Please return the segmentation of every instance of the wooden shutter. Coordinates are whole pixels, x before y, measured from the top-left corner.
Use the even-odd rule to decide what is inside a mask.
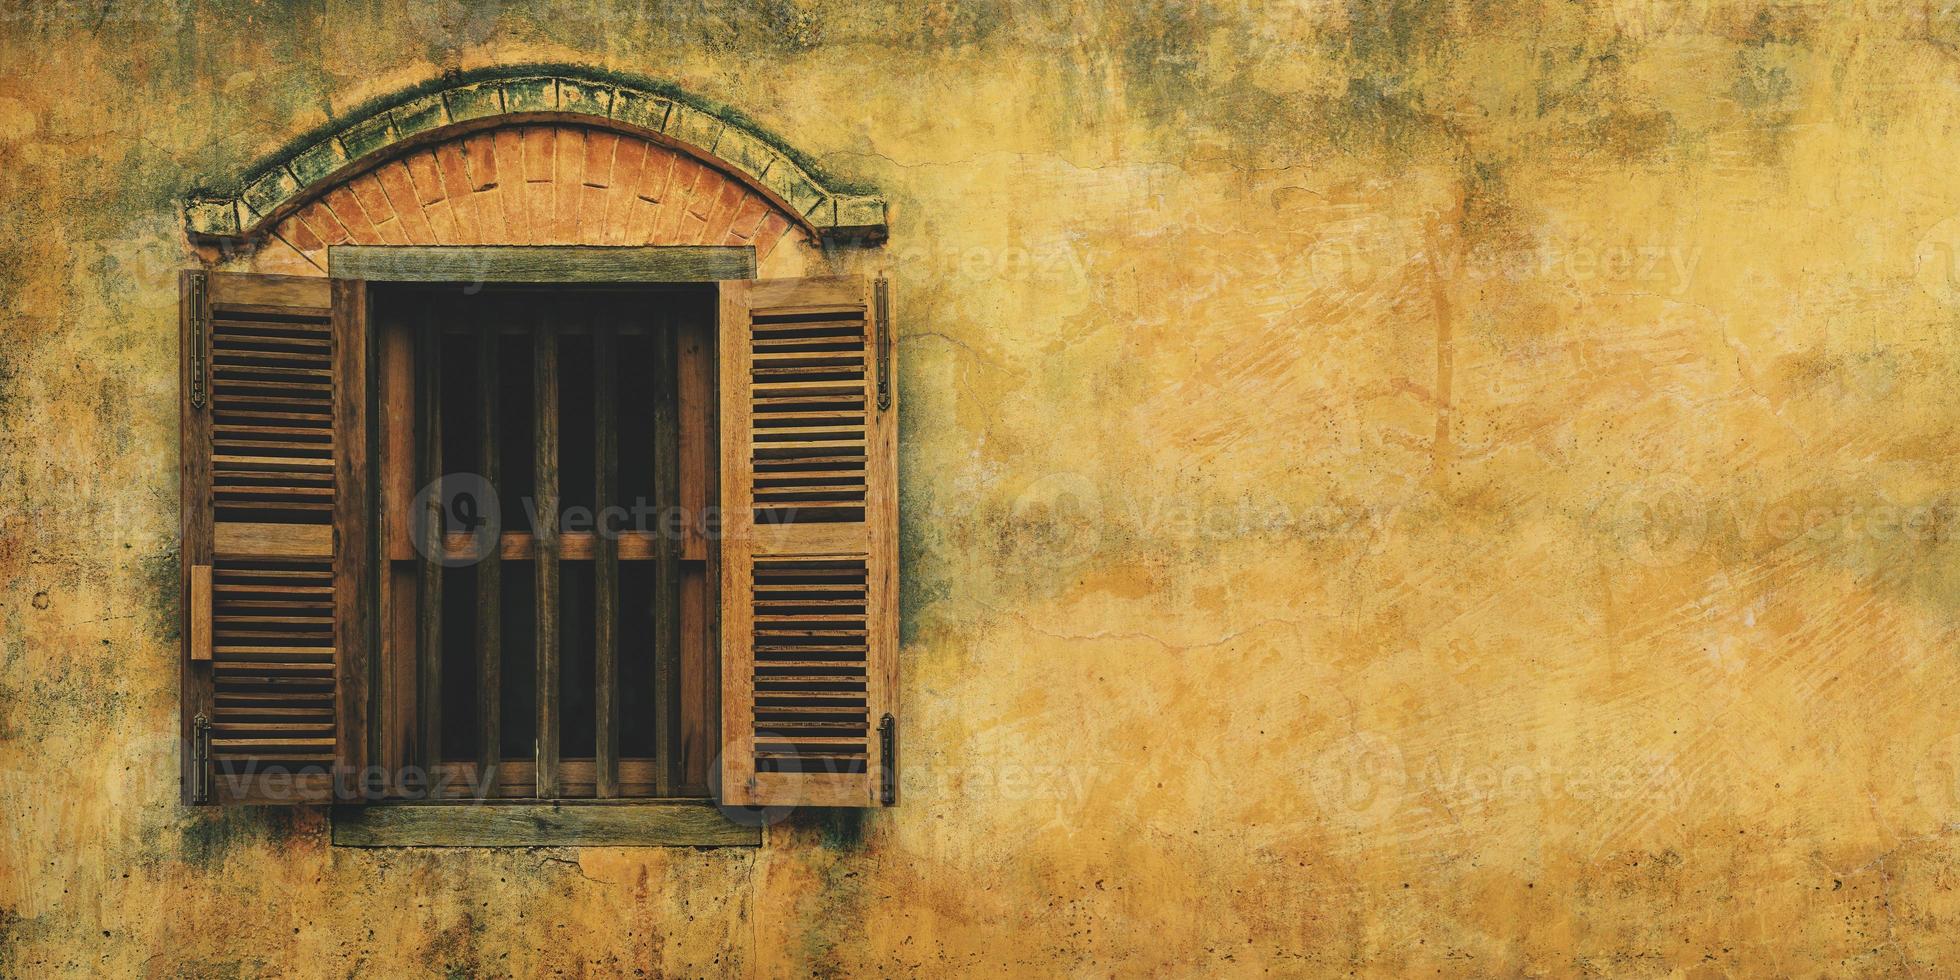
[[[871,806],[895,801],[895,709],[897,622],[896,462],[897,405],[885,285],[849,277],[723,282],[719,321],[722,523],[722,749],[720,791],[723,803],[753,806]]]
[[[300,803],[330,799],[336,773],[351,777],[364,764],[367,651],[369,642],[366,292],[361,281],[192,271],[182,275],[181,469],[183,586],[186,615],[183,656],[184,800],[188,803]]]

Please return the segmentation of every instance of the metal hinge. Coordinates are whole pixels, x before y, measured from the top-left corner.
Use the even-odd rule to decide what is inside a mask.
[[[880,411],[889,410],[892,402],[891,383],[891,325],[889,321],[889,280],[880,276],[874,283],[877,377],[877,403]]]
[[[891,806],[897,802],[898,776],[898,760],[896,750],[896,728],[894,716],[886,712],[882,717],[879,726],[880,753],[882,762],[879,792],[880,805]]]
[[[206,375],[207,291],[207,276],[203,271],[191,273],[190,280],[189,315],[190,351],[190,403],[195,408],[202,408],[205,403]]]
[[[193,804],[207,804],[211,802],[211,773],[210,769],[211,723],[209,717],[200,711],[192,721],[192,789],[191,798]]]

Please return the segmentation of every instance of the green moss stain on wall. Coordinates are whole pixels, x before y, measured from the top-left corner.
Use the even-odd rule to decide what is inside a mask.
[[[1953,971],[1960,724],[1952,723],[1960,297],[1955,20],[1939,4],[1498,0],[1270,4],[894,3],[282,5],[155,2],[16,6],[0,29],[0,455],[0,974],[885,975],[984,973],[1938,974]],[[336,850],[317,810],[192,811],[176,806],[176,271],[191,264],[174,201],[373,101],[454,72],[553,62],[661,80],[743,112],[831,173],[888,197],[902,346],[903,805],[874,815],[798,814],[756,850]]]

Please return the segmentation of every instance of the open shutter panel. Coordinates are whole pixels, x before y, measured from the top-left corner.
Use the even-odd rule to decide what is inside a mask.
[[[183,276],[182,540],[186,619],[184,659],[184,798],[189,803],[301,803],[332,798],[334,773],[353,774],[364,764],[368,577],[365,284],[304,277],[188,272]]]
[[[871,806],[895,801],[895,704],[897,625],[896,466],[897,403],[884,283],[848,277],[723,282],[719,320],[722,523],[722,802],[750,806]]]

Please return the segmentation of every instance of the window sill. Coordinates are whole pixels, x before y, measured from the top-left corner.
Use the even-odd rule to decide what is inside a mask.
[[[610,800],[543,803],[522,801],[399,803],[336,806],[331,809],[332,844],[346,847],[540,847],[579,846],[760,846],[762,830],[733,822],[706,800]]]

